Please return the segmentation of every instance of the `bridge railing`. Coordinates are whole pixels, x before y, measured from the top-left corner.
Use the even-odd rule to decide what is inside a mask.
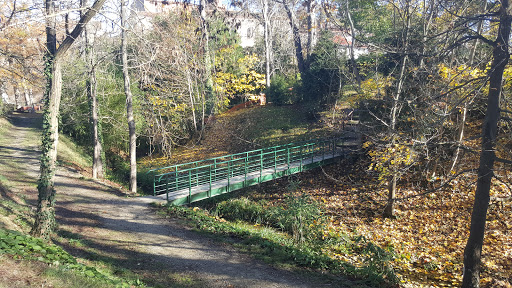
[[[324,160],[335,156],[337,147],[342,146],[343,138],[337,138],[333,139],[320,139],[272,147],[224,156],[198,161],[170,166],[152,170],[148,172],[154,174],[153,190],[154,195],[167,193],[167,194],[187,189],[190,197],[194,188],[201,186],[210,192],[216,181],[227,180],[227,186],[229,186],[231,181],[247,181],[248,176],[249,177],[262,179],[263,174],[274,173],[284,170],[289,170],[292,166],[297,167],[301,172],[304,162],[310,163],[315,162],[315,157],[319,161]]]

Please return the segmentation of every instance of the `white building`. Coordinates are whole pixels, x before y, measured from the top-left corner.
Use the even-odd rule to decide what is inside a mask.
[[[223,11],[228,19],[227,23],[233,27],[237,32],[241,39],[240,45],[245,48],[254,46],[257,36],[263,35],[263,27],[258,20],[245,13],[242,15],[235,13],[231,13],[226,10],[225,6],[218,0],[216,4],[212,5],[216,9]],[[136,11],[143,25],[147,27],[150,23],[149,19],[144,19],[146,16],[150,18],[158,14],[174,12],[180,10],[190,10],[197,9],[199,0],[187,2],[177,1],[147,0],[134,0],[131,7],[133,11]]]

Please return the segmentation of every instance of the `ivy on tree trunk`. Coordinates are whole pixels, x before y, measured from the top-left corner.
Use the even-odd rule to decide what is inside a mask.
[[[38,182],[38,204],[34,223],[32,229],[31,234],[38,237],[49,239],[56,225],[55,218],[55,193],[54,181],[56,166],[58,139],[58,119],[62,88],[61,62],[64,57],[71,46],[81,33],[86,25],[103,5],[106,0],[97,0],[89,10],[80,18],[79,22],[68,36],[64,40],[57,50],[56,17],[56,0],[45,0],[45,10],[47,17],[46,29],[47,41],[46,40],[47,53],[45,57],[45,75],[47,80],[47,84],[45,92],[45,100],[46,106],[43,117],[42,154],[40,164],[40,178]]]

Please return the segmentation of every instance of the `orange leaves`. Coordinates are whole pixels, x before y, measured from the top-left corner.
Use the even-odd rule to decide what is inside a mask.
[[[324,238],[334,233],[357,233],[381,247],[392,247],[397,255],[392,264],[402,283],[407,283],[407,287],[450,287],[461,286],[463,253],[469,232],[469,222],[473,200],[473,184],[475,179],[470,177],[460,177],[455,185],[447,191],[439,191],[427,197],[412,198],[397,203],[397,219],[382,219],[382,212],[385,204],[375,181],[366,174],[364,167],[358,163],[354,164],[358,169],[349,170],[347,163],[322,168],[329,177],[318,171],[312,171],[300,175],[301,189],[325,205],[332,220],[324,230]],[[483,254],[482,287],[508,287],[495,284],[512,275],[512,234],[509,229],[512,225],[512,205],[491,206]],[[356,265],[362,261],[355,253],[344,251],[330,251],[329,256]],[[400,195],[406,196],[418,194],[422,189],[407,189],[405,186]],[[275,190],[282,185],[272,185],[272,196],[286,193],[284,185],[280,191]]]

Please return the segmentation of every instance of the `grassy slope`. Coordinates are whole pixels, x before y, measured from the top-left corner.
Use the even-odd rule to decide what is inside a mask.
[[[8,246],[1,248],[0,257],[0,287],[109,287],[114,287],[128,282],[119,279],[112,282],[106,279],[111,277],[109,270],[102,272],[100,276],[92,276],[82,268],[78,269],[61,266],[49,265],[43,261],[25,258],[32,258],[33,253],[24,254],[19,251],[31,243],[30,237],[20,236],[26,239],[17,246],[9,242],[3,235],[0,242]],[[26,203],[24,194],[8,189],[19,181],[15,179],[8,179],[2,176],[0,180],[0,232],[12,233],[8,231],[15,231],[26,235],[30,230],[33,213],[31,206]],[[59,162],[86,167],[90,166],[90,160],[66,136],[61,136],[59,146]],[[13,128],[12,124],[5,118],[0,118],[0,139],[7,129]],[[25,142],[30,143],[38,143],[39,133],[28,133]],[[96,271],[97,264],[90,267],[86,266],[85,270]],[[31,183],[32,189],[35,189],[35,183]],[[5,248],[14,245],[11,250]],[[9,142],[0,144],[8,146]],[[83,258],[80,262],[87,262]],[[28,175],[19,175],[23,178]]]
[[[305,108],[297,105],[291,106],[276,106],[268,105],[248,108],[235,111],[216,116],[214,121],[208,124],[202,139],[197,143],[193,143],[174,149],[171,160],[155,157],[146,157],[139,161],[140,167],[160,167],[168,163],[184,163],[266,147],[316,138],[332,137],[336,135],[336,132],[317,120],[310,120]]]

